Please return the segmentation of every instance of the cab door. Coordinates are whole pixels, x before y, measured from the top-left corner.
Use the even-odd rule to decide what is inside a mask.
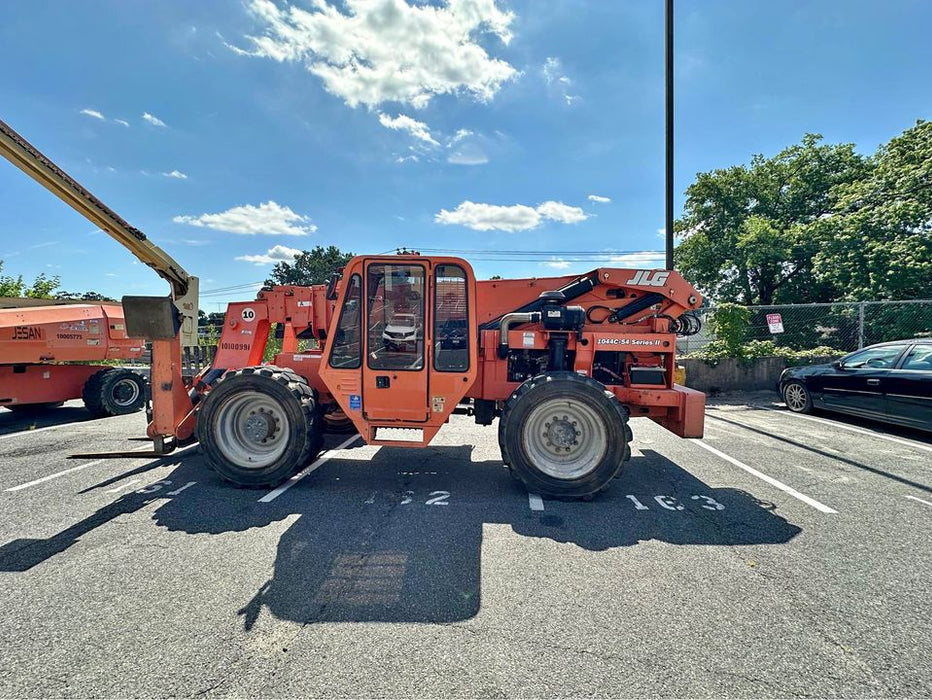
[[[886,405],[889,416],[896,421],[909,426],[927,430],[932,429],[932,343],[915,344],[895,369],[891,370],[886,391]]]
[[[362,399],[363,416],[371,422],[426,422],[429,416],[428,397],[428,372],[431,348],[427,338],[429,326],[428,282],[429,276],[428,262],[389,261],[376,259],[364,262],[365,333],[365,360],[363,364]]]
[[[838,369],[834,372],[820,377],[825,408],[881,418],[886,414],[886,407],[884,398],[892,369],[905,349],[906,345],[880,345],[851,354],[842,360]]]

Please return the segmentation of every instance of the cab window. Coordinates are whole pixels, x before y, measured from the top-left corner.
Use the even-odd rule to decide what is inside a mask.
[[[915,345],[906,357],[901,369],[909,370],[932,371],[932,345]]]
[[[357,273],[351,276],[333,341],[329,361],[330,367],[342,369],[358,369],[361,365],[362,350],[361,345],[361,326],[360,321],[361,299],[361,277]]]
[[[877,369],[892,368],[895,364],[897,359],[904,349],[905,345],[896,345],[894,346],[886,346],[867,349],[857,353],[852,354],[843,361],[843,366],[848,369],[857,369],[861,368],[868,369]]]
[[[367,269],[366,289],[368,316],[368,339],[367,361],[370,368],[380,370],[418,371],[424,368],[425,269],[422,265],[398,264],[370,264]]]
[[[471,341],[468,318],[467,279],[465,271],[459,265],[439,265],[435,271],[434,337],[434,369],[443,372],[466,372],[469,368],[469,345]]]

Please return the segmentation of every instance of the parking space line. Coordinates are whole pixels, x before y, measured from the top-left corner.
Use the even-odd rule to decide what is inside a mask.
[[[544,511],[544,504],[541,496],[537,494],[528,493],[529,506],[532,511]]]
[[[906,495],[905,497],[919,502],[931,507],[932,507],[932,502],[927,501],[923,499],[910,495]]]
[[[787,410],[775,409],[762,406],[756,406],[753,408],[789,415],[798,418],[831,426],[900,444],[926,451],[932,452],[932,446],[898,438],[874,431],[855,427],[842,423],[823,419],[812,416],[795,413]]]
[[[267,503],[272,501],[290,488],[303,478],[314,471],[331,458],[339,451],[345,448],[353,442],[361,438],[359,435],[353,435],[338,446],[325,452],[314,462],[303,470],[294,475],[281,485],[258,500],[259,503]]]
[[[55,473],[46,476],[36,480],[5,489],[6,492],[15,492],[50,481],[51,480],[100,464],[107,461],[112,461],[112,458],[104,458],[83,464]],[[163,459],[166,457],[175,457],[197,447],[196,443],[173,453],[156,459]],[[130,451],[131,452],[139,452],[152,449],[152,446],[148,444]],[[124,459],[142,459],[145,457],[127,457]]]
[[[122,490],[126,489],[135,484],[140,482],[142,479],[135,479],[125,483],[122,485],[106,491],[106,493],[116,493]]]
[[[37,428],[7,433],[0,435],[0,440],[4,440],[9,438],[32,435],[54,429],[78,425],[88,421],[77,421],[79,422],[67,423]]]
[[[772,477],[759,471],[728,455],[701,440],[695,440],[695,444],[737,467],[781,490],[791,496],[824,513],[831,514],[837,514],[837,511],[779,481]]]

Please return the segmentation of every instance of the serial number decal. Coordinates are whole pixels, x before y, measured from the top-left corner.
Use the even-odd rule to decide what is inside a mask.
[[[626,338],[597,338],[597,345],[617,345],[640,346],[655,346],[662,345],[662,340],[656,340],[634,339]]]
[[[220,344],[221,349],[227,350],[240,351],[247,351],[250,349],[250,345],[245,343],[236,343],[224,342]]]
[[[12,330],[12,340],[42,340],[42,332],[41,328],[33,326],[15,326]]]
[[[56,336],[57,339],[70,340],[82,340],[84,336],[78,333],[57,333]]]

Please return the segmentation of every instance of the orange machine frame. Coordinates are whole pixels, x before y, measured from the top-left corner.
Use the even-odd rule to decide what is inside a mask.
[[[565,335],[566,351],[573,360],[569,370],[592,376],[597,352],[624,352],[635,366],[663,371],[664,385],[638,385],[626,380],[606,385],[633,414],[649,417],[682,437],[703,436],[704,394],[674,384],[676,335],[670,331],[671,320],[701,305],[701,296],[674,271],[599,268],[583,276],[477,281],[470,265],[460,258],[413,255],[355,257],[343,268],[341,282],[329,291],[326,285],[273,287],[261,291],[254,301],[230,303],[213,366],[201,372],[191,388],[180,385],[176,342],[154,342],[153,384],[164,378],[162,398],[154,391],[155,412],[149,435],[172,435],[183,441],[194,433],[198,398],[226,371],[261,364],[271,324],[282,325],[282,349],[272,363],[295,370],[316,390],[320,405],[343,412],[370,444],[415,446],[428,444],[463,398],[500,404],[522,383],[509,378],[509,363],[499,355],[501,331],[493,327],[499,318],[536,301],[542,292],[580,287],[566,303],[607,314],[640,300],[645,307],[622,323],[607,323],[590,316],[578,333],[553,333],[538,323],[521,323],[506,333],[508,352],[545,351],[553,335]],[[351,369],[330,366],[327,358],[353,275],[365,281],[369,265],[423,266],[425,283],[423,326],[424,379],[412,380],[397,371],[380,371],[390,390],[376,389],[367,360],[368,333],[360,333],[362,363]],[[440,265],[457,265],[465,272],[469,337],[469,368],[461,372],[438,372],[432,367],[434,297],[436,293],[433,271]],[[379,438],[378,431],[384,428],[402,428],[418,430],[416,439]],[[299,337],[316,339],[317,348],[299,352]],[[407,417],[393,417],[392,413],[407,413]],[[163,397],[172,396],[170,407]]]

